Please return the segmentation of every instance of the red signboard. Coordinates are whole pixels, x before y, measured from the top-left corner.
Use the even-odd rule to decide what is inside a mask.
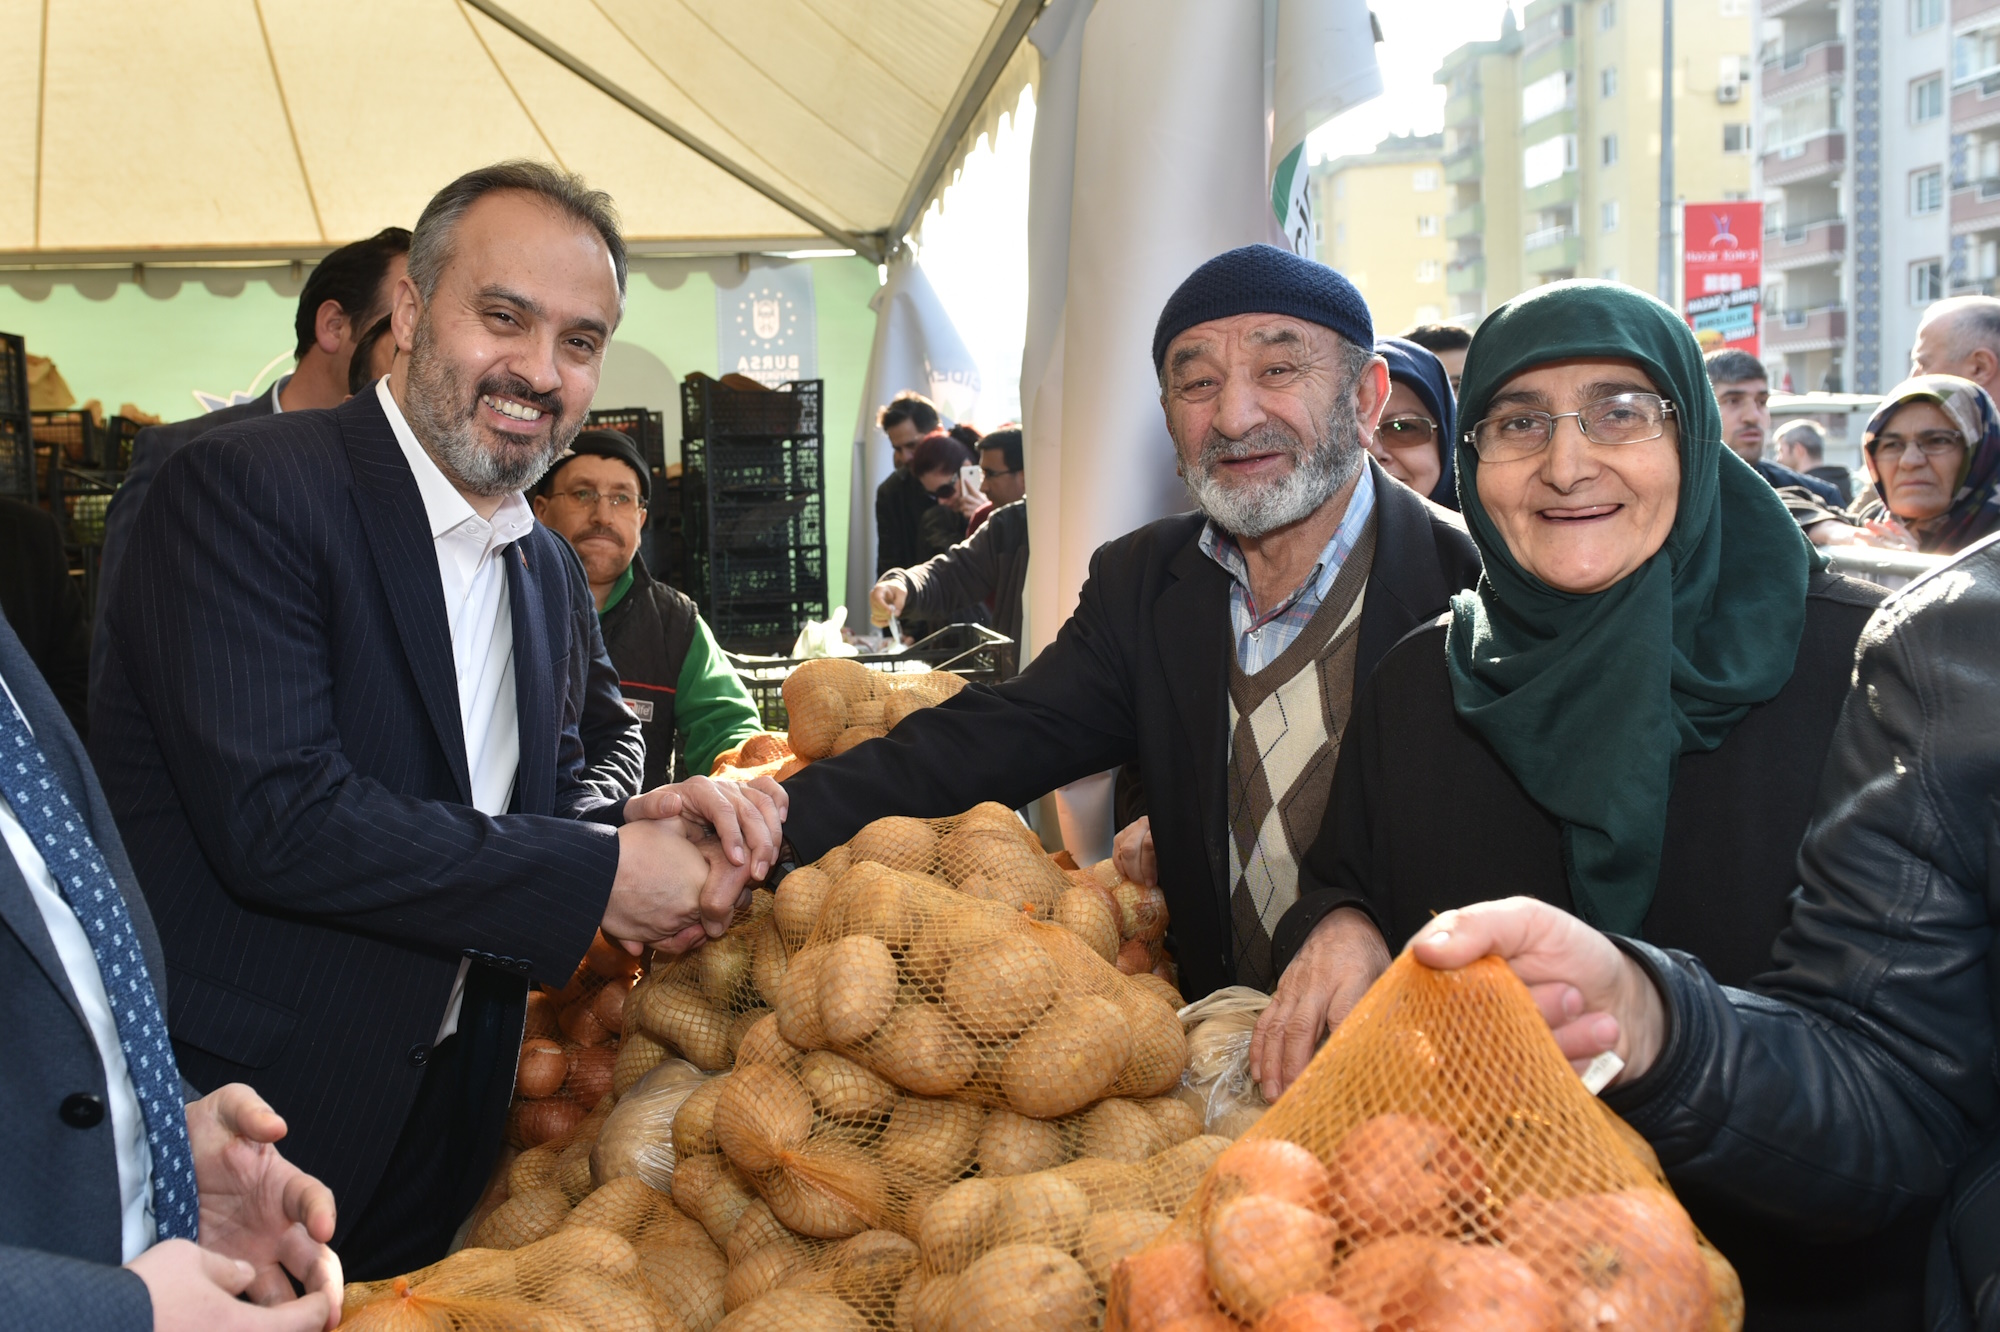
[[[1759,317],[1761,286],[1762,203],[1731,201],[1718,203],[1687,203],[1683,205],[1684,268],[1683,309],[1704,353],[1726,347],[1745,351],[1756,357],[1760,352]]]

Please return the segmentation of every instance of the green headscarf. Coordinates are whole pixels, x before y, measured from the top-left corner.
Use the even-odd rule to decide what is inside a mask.
[[[1476,450],[1458,451],[1461,507],[1485,563],[1477,589],[1455,596],[1446,644],[1456,710],[1495,750],[1533,800],[1562,821],[1564,863],[1578,913],[1601,929],[1636,934],[1656,892],[1668,800],[1680,754],[1715,748],[1752,705],[1773,698],[1791,675],[1801,636],[1809,574],[1823,565],[1773,489],[1721,442],[1719,413],[1693,332],[1673,310],[1635,289],[1608,282],[1566,281],[1532,291],[1497,310],[1481,325],[1468,351],[1458,418],[1469,431],[1507,381],[1532,367],[1567,358],[1616,358],[1636,362],[1675,406],[1681,465],[1678,512],[1662,549],[1608,590],[1584,595],[1559,592],[1522,568],[1479,500]]]

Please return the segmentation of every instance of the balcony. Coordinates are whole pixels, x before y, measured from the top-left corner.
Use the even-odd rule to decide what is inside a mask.
[[[1951,20],[1954,28],[1989,14],[2000,16],[2000,0],[1953,0],[1951,8]]]
[[[1476,87],[1448,98],[1445,108],[1443,123],[1448,126],[1474,122],[1481,117],[1483,100],[1479,89]]]
[[[1484,175],[1483,164],[1483,152],[1479,146],[1473,145],[1444,158],[1444,181],[1450,184],[1479,179]]]
[[[1760,90],[1763,98],[1769,101],[1838,77],[1844,72],[1845,42],[1835,39],[1783,54],[1780,58],[1768,61],[1762,66]]]
[[[2000,180],[1986,179],[1953,189],[1950,202],[1951,234],[1963,235],[2000,226]]]
[[[1954,85],[1950,112],[1952,133],[1966,133],[2000,123],[2000,70],[1990,70]]]
[[[1573,227],[1565,225],[1539,229],[1524,236],[1524,267],[1529,273],[1540,274],[1561,270],[1573,270],[1581,263],[1582,244]]]
[[[1469,293],[1477,293],[1483,291],[1486,279],[1485,264],[1483,258],[1450,262],[1446,270],[1446,292],[1454,296]]]
[[[1568,170],[1556,179],[1523,191],[1522,203],[1524,210],[1530,212],[1559,210],[1561,205],[1572,203],[1579,197],[1579,174],[1574,170]]]
[[[1763,328],[1763,341],[1766,353],[1800,353],[1832,349],[1844,345],[1846,336],[1845,309],[1839,305],[1806,310],[1787,310],[1776,316],[1767,315]]]
[[[1760,7],[1760,16],[1765,19],[1777,18],[1784,14],[1816,2],[1816,0],[1762,0]],[[1819,4],[1825,0],[1817,0]]]
[[[1843,132],[1835,130],[1818,132],[1774,147],[1760,157],[1764,183],[1767,188],[1797,183],[1840,172],[1844,169],[1846,140]]]
[[[1845,219],[1834,217],[1793,224],[1765,232],[1763,247],[1763,263],[1765,268],[1779,271],[1819,264],[1838,262],[1845,255]]]
[[[1522,87],[1555,71],[1578,68],[1575,38],[1565,38],[1560,43],[1532,50],[1524,44],[1519,76]]]
[[[1446,239],[1456,240],[1472,236],[1483,235],[1485,226],[1483,202],[1448,214],[1445,224]]]

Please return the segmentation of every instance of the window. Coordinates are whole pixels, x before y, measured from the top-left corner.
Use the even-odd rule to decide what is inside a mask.
[[[1600,143],[1600,162],[1604,167],[1616,164],[1618,160],[1618,140],[1616,134],[1602,136]]]
[[[1616,0],[1603,0],[1599,7],[1598,14],[1598,26],[1601,31],[1608,31],[1614,27],[1617,21],[1616,10]]]
[[[1573,105],[1575,72],[1571,70],[1558,70],[1524,86],[1521,93],[1522,107],[1522,124],[1528,124]]]
[[[1439,189],[1440,177],[1439,171],[1433,168],[1422,168],[1413,172],[1412,187],[1415,192],[1431,192]]]
[[[1909,0],[1909,28],[1912,33],[1926,31],[1939,25],[1942,21],[1944,14],[1944,0]]]
[[[1567,172],[1577,168],[1575,135],[1558,135],[1529,146],[1523,153],[1523,187],[1531,189],[1558,179]]]
[[[1913,214],[1923,215],[1939,212],[1943,205],[1943,190],[1942,171],[1938,168],[1932,168],[1910,174],[1910,209]]]
[[[1600,203],[1600,227],[1602,231],[1608,232],[1617,230],[1619,222],[1619,202],[1615,200]]]
[[[1748,0],[1718,0],[1718,13],[1721,18],[1741,18],[1747,16],[1749,9]]]
[[[1943,267],[1941,259],[1929,259],[1912,263],[1909,267],[1909,299],[1911,304],[1919,306],[1941,299],[1943,295]]]
[[[1431,259],[1418,261],[1416,272],[1416,282],[1421,283],[1433,283],[1439,280],[1442,266],[1439,261]]]
[[[1440,215],[1427,214],[1417,216],[1417,235],[1422,236],[1437,236],[1440,231]]]
[[[1346,197],[1346,179],[1344,175],[1334,177],[1334,197],[1343,201]]]
[[[1747,123],[1731,123],[1723,125],[1723,152],[1730,154],[1742,154],[1750,152],[1752,143],[1751,126]]]
[[[1616,96],[1618,85],[1617,72],[1615,66],[1606,66],[1600,72],[1600,97],[1609,98]]]
[[[1910,84],[1910,118],[1913,124],[1921,124],[1938,118],[1943,113],[1943,81],[1941,75],[1935,75],[1915,81]]]

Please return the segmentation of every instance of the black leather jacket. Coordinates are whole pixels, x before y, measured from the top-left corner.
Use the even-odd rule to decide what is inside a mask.
[[[1861,638],[1855,683],[1826,759],[1817,812],[1800,852],[1801,885],[1790,924],[1773,949],[1777,967],[1746,993],[1717,986],[1693,958],[1627,942],[1667,995],[1671,1029],[1656,1066],[1605,1099],[1652,1142],[1675,1184],[1726,1195],[1798,1232],[1832,1237],[1865,1234],[1949,1194],[1933,1243],[1926,1316],[1931,1328],[2000,1328],[2000,1084],[1994,1056],[2000,982],[1995,929],[2000,906],[2000,545],[1989,539],[1897,595],[1875,615]]]

